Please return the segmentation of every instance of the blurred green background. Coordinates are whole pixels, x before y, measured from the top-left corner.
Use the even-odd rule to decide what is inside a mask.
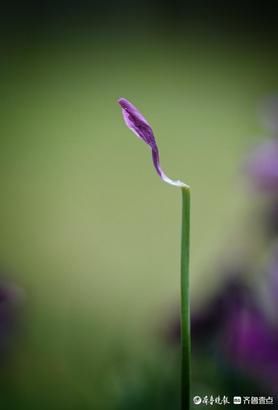
[[[172,367],[171,353],[166,353],[159,339],[160,328],[175,308],[179,298],[180,192],[162,183],[153,170],[149,150],[124,126],[117,100],[119,96],[130,99],[143,113],[152,125],[160,148],[162,164],[168,175],[192,185],[192,237],[191,286],[193,307],[211,293],[220,279],[213,269],[215,261],[235,239],[248,202],[240,174],[240,168],[248,149],[263,138],[265,131],[258,115],[259,104],[264,97],[278,88],[278,61],[271,44],[208,30],[193,25],[182,35],[174,30],[165,33],[159,25],[144,24],[142,28],[125,31],[54,30],[52,34],[21,41],[19,36],[15,45],[9,40],[0,71],[2,83],[0,172],[1,200],[0,270],[24,291],[24,322],[11,359],[0,368],[2,409],[113,409],[118,397],[125,394],[127,385],[141,385],[141,375],[151,377]]]

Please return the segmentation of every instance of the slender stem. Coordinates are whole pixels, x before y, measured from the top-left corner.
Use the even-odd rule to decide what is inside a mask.
[[[189,284],[189,256],[190,234],[190,191],[189,187],[182,187],[182,226],[181,249],[181,337],[182,359],[181,393],[181,410],[189,410],[191,402],[190,391],[190,356],[191,352],[190,329],[190,307]]]

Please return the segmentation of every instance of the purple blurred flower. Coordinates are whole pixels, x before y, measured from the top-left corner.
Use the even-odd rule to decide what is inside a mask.
[[[261,192],[272,194],[278,194],[278,140],[273,139],[269,140],[260,146],[251,154],[247,163],[246,169],[248,174],[255,189]]]
[[[229,319],[222,337],[222,348],[226,353],[230,360],[232,365],[237,367],[249,374],[252,378],[256,378],[270,387],[276,387],[278,380],[278,329],[271,324],[263,313],[255,307],[250,307],[238,306],[230,315]]]
[[[125,123],[130,130],[140,139],[144,141],[151,149],[152,153],[152,157],[154,166],[158,174],[162,180],[170,184],[175,186],[182,187],[186,186],[183,182],[179,181],[180,180],[175,181],[171,179],[165,174],[161,168],[160,164],[159,151],[155,139],[153,131],[150,125],[147,121],[139,111],[134,105],[124,98],[119,98],[118,102],[122,109],[122,112]]]
[[[271,389],[277,386],[278,380],[278,326],[273,324],[258,305],[250,289],[240,282],[239,278],[232,278],[221,291],[203,309],[192,314],[192,348],[198,352],[200,348],[203,352],[218,353],[215,357],[224,356],[233,368],[239,369],[244,373],[253,379],[255,379]],[[180,336],[179,327],[179,321],[177,317],[172,323],[167,334],[167,341],[178,345]]]
[[[209,302],[204,306],[201,309],[193,311],[191,317],[191,326],[192,348],[200,346],[203,348],[207,347],[210,340],[215,339],[222,330],[230,313],[240,304],[244,303],[248,303],[251,298],[249,289],[241,282],[239,277],[235,276],[231,276],[217,294],[213,296]],[[166,340],[169,344],[176,345],[180,343],[180,323],[179,316],[177,313],[169,323],[165,333]]]
[[[240,282],[238,278],[231,278],[217,295],[208,303],[206,307],[201,310],[195,312],[192,316],[192,338],[197,342],[204,343],[204,338],[207,338],[217,336],[222,329],[226,321],[228,316],[235,308],[239,304],[241,304],[250,299],[249,291],[244,284]]]

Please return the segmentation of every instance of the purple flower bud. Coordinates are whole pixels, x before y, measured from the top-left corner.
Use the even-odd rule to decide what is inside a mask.
[[[184,187],[187,185],[179,180],[175,181],[171,179],[165,174],[161,168],[160,164],[159,151],[155,139],[153,131],[150,125],[147,121],[134,105],[124,98],[119,98],[118,102],[122,109],[122,112],[125,123],[130,130],[140,139],[144,141],[151,149],[152,153],[152,158],[154,166],[158,174],[162,180],[172,185],[180,187]]]
[[[251,154],[247,163],[247,172],[255,189],[261,192],[269,194],[278,194],[278,140],[273,139],[266,142],[260,146]]]

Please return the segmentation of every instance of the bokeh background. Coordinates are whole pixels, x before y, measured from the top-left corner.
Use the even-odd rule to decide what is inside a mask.
[[[257,249],[249,237],[254,238],[254,225],[249,225],[250,212],[259,202],[250,191],[244,175],[244,164],[250,152],[267,137],[271,137],[262,115],[263,100],[278,90],[275,22],[271,10],[242,8],[235,5],[216,3],[211,7],[200,2],[149,2],[131,3],[122,0],[118,2],[35,2],[5,5],[1,17],[1,78],[0,223],[1,227],[0,246],[0,382],[1,409],[168,409],[179,408],[179,350],[166,340],[165,331],[177,314],[179,299],[180,211],[180,192],[160,182],[152,167],[148,149],[125,128],[117,101],[120,96],[126,97],[139,107],[154,128],[161,152],[162,164],[169,176],[183,180],[192,186],[191,296],[193,310],[205,305],[228,278],[221,267],[230,263],[236,267]],[[203,359],[193,361],[194,392],[217,393],[217,387],[208,387],[204,374],[213,374],[214,380],[221,380],[228,370],[208,363]]]

